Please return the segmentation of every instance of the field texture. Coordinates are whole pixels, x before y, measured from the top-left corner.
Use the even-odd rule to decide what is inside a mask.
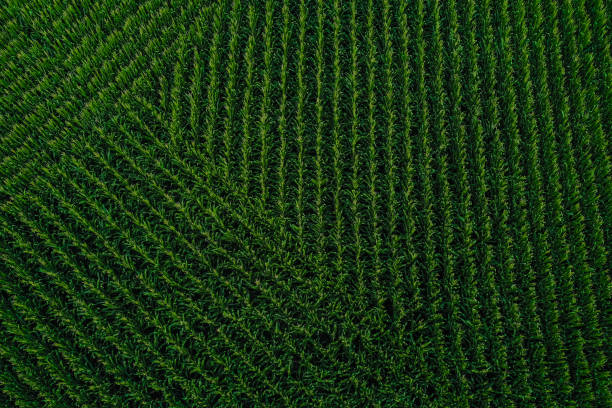
[[[606,0],[229,0],[214,2],[203,0],[7,0],[0,7],[0,407],[541,407],[612,408],[612,273],[612,70],[609,25],[612,7]]]

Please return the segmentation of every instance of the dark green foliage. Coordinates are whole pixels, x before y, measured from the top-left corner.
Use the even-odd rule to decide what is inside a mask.
[[[10,0],[0,10],[0,407],[21,407],[402,406],[447,407],[612,407],[610,364],[612,325],[611,287],[612,211],[610,5],[600,0],[416,0],[287,0],[277,1],[221,0],[21,2]]]

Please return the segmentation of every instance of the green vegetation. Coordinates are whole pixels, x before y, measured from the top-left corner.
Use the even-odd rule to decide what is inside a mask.
[[[316,407],[612,407],[612,93],[609,4],[601,0],[330,0],[190,0],[8,1],[0,9],[0,407]]]

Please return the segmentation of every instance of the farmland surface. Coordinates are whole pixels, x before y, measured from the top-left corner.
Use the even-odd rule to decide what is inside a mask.
[[[0,407],[538,407],[611,408],[612,402],[612,105],[611,4],[605,0],[28,0],[5,0],[0,6]]]

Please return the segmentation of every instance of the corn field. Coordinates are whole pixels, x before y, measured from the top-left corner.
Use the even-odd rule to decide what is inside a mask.
[[[612,69],[609,26],[612,5],[604,0],[142,0],[5,0],[0,9],[0,407],[539,407],[612,408]]]

